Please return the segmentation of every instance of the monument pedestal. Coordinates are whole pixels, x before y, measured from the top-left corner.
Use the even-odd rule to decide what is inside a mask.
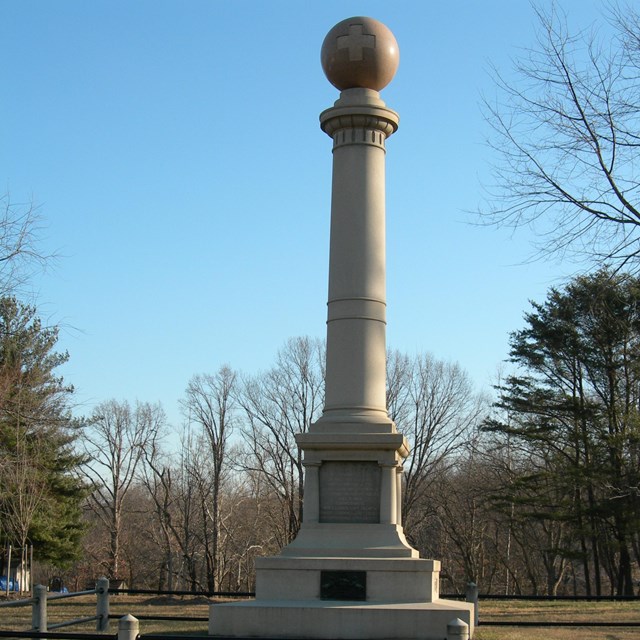
[[[257,571],[256,597],[261,600],[323,600],[330,606],[332,600],[359,600],[367,602],[432,602],[439,597],[439,573],[440,565],[439,561],[420,559],[391,559],[346,557],[306,558],[273,557],[260,559]]]
[[[400,521],[401,462],[407,444],[391,422],[373,428],[374,433],[354,432],[355,428],[336,422],[314,424],[310,433],[298,435],[297,441],[304,453],[306,471],[304,520],[296,538],[276,557],[256,558],[256,601],[212,605],[210,609],[209,634],[218,637],[322,639],[442,640],[447,634],[447,625],[457,617],[467,623],[473,634],[473,604],[439,599],[440,561],[419,558],[419,553],[407,543]]]
[[[412,558],[306,557],[279,556],[256,559],[256,600],[210,606],[209,635],[223,637],[256,638],[408,640],[443,640],[447,634],[447,625],[457,618],[467,622],[472,636],[474,619],[473,604],[439,599],[439,575],[440,565],[438,561]]]

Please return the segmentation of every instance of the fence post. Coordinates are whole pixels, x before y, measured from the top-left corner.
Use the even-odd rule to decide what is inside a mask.
[[[117,640],[136,640],[139,634],[139,620],[130,614],[127,615],[119,619],[118,626]]]
[[[469,582],[467,585],[466,594],[466,602],[473,603],[474,607],[474,627],[478,627],[479,615],[479,604],[478,589],[477,585],[473,582]]]
[[[446,640],[469,640],[469,625],[458,617],[447,624],[447,636]]]
[[[9,598],[10,588],[11,564],[12,548],[11,544],[8,544],[7,557],[6,585],[6,595],[7,599]]]
[[[106,632],[109,628],[109,615],[110,611],[109,600],[109,579],[105,577],[100,577],[96,583],[96,591],[97,599],[96,614],[97,618],[96,625],[96,630],[99,632]]]
[[[47,587],[43,585],[36,585],[34,588],[34,592],[32,608],[32,629],[41,632],[47,632]]]

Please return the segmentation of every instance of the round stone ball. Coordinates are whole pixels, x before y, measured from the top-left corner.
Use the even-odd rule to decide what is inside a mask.
[[[331,84],[341,91],[352,88],[365,88],[380,91],[393,79],[399,64],[399,50],[397,42],[390,29],[377,20],[367,17],[353,17],[337,23],[325,37],[321,51],[321,62],[324,73]]]

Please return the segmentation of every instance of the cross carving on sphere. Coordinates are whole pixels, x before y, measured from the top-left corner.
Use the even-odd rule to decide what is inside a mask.
[[[363,48],[368,48],[375,49],[375,41],[376,39],[374,35],[364,34],[362,24],[353,24],[349,26],[349,35],[338,36],[337,41],[337,49],[349,48],[349,61],[363,61]]]

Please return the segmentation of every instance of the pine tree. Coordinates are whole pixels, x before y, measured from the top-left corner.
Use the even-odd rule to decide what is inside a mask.
[[[54,351],[58,338],[58,327],[43,327],[34,307],[23,304],[13,297],[0,297],[0,542],[23,548],[32,543],[36,557],[60,567],[67,565],[77,557],[83,529],[81,521],[81,503],[87,492],[75,471],[82,459],[73,451],[79,424],[71,416],[70,403],[73,390],[55,371],[68,360],[68,354]]]
[[[507,504],[518,504],[527,516],[549,525],[554,522],[569,524],[573,532],[573,548],[557,548],[557,554],[582,556],[587,593],[593,581],[597,595],[601,593],[600,576],[603,570],[608,576],[612,590],[619,594],[633,594],[633,556],[640,534],[640,503],[638,493],[640,472],[640,279],[602,270],[595,274],[576,278],[563,290],[551,289],[544,304],[533,303],[533,311],[525,316],[527,327],[511,335],[511,358],[520,370],[500,388],[501,396],[498,405],[509,417],[509,421],[496,420],[488,425],[488,429],[505,434],[520,444],[529,469],[504,497]]]

